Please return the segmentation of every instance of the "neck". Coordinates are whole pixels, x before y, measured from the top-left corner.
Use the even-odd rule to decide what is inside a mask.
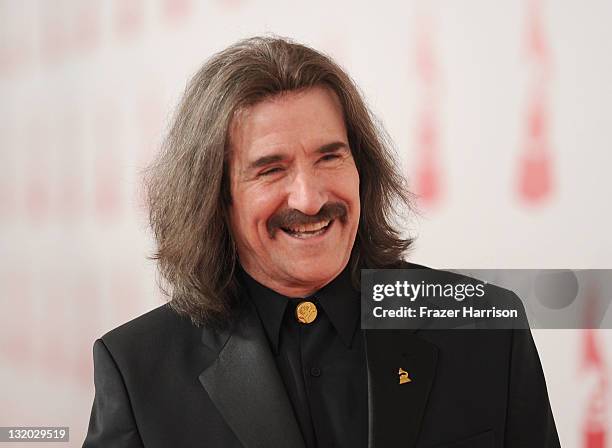
[[[343,269],[338,272],[323,279],[312,281],[305,281],[301,282],[296,280],[292,281],[279,281],[270,277],[263,272],[255,269],[250,269],[242,266],[242,269],[252,278],[262,285],[282,295],[291,298],[303,298],[311,296],[336,278],[341,273]]]

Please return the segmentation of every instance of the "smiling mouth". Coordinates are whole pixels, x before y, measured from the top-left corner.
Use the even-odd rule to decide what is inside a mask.
[[[302,239],[306,239],[318,236],[324,234],[331,226],[334,220],[328,220],[317,223],[296,225],[295,227],[281,227],[281,230],[290,236],[295,238]]]

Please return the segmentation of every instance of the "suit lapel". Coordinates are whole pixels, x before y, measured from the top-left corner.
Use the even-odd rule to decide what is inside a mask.
[[[254,311],[251,308],[229,333],[216,334],[204,329],[203,342],[211,349],[218,352],[216,359],[199,377],[201,383],[220,412],[243,445],[248,448],[279,446],[304,447],[304,442],[288,398],[260,322]]]
[[[437,348],[410,331],[369,330],[365,332],[366,348],[368,367],[369,431],[369,448],[391,446],[414,447],[417,441],[430,390],[434,380],[437,358]],[[399,368],[404,370],[410,380],[400,384]]]

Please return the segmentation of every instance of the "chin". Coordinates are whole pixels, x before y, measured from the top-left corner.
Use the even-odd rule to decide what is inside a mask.
[[[300,267],[299,272],[294,272],[294,277],[305,283],[315,283],[323,285],[333,280],[336,276],[340,274],[346,265],[346,263],[329,263],[329,260],[322,260],[317,258],[316,260],[313,260],[306,263],[299,262]]]

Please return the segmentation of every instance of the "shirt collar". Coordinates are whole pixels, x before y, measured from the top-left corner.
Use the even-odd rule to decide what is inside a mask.
[[[354,288],[352,284],[350,269],[348,265],[335,279],[313,295],[326,313],[345,345],[350,349],[355,331],[359,323],[361,310],[360,305],[360,291]]]
[[[347,266],[336,278],[311,296],[303,299],[313,301],[324,310],[338,334],[340,338],[347,347],[351,347],[354,334],[360,318],[360,293],[352,285],[349,266]],[[241,268],[240,273],[250,297],[255,305],[274,352],[278,354],[280,334],[282,324],[289,302],[301,299],[291,298],[278,293],[256,281]]]

